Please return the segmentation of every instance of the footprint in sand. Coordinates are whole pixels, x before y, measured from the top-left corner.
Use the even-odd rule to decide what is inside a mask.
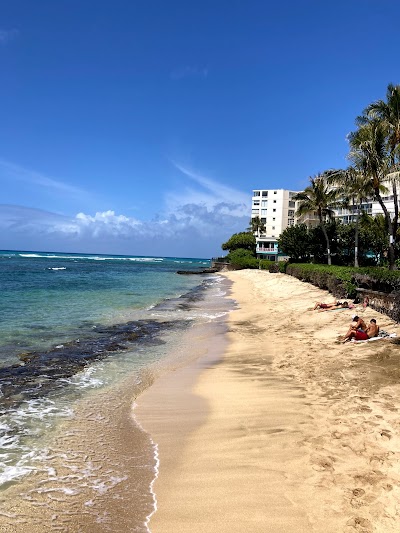
[[[378,439],[379,437],[385,440],[390,440],[392,438],[391,433],[387,430],[381,430],[378,435]]]
[[[360,488],[356,488],[351,491],[351,496],[350,503],[353,508],[358,509],[362,507],[363,506],[367,505],[367,502],[362,497],[366,494],[364,489]]]
[[[328,471],[333,472],[334,470],[333,463],[333,459],[329,458],[321,458],[315,460],[313,465],[312,468],[316,471],[321,472]]]
[[[354,517],[349,520],[346,525],[359,533],[372,533],[373,529],[371,522],[369,520],[362,517]]]

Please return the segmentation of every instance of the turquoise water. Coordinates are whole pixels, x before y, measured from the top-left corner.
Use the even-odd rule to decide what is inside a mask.
[[[188,347],[179,347],[181,332],[195,325],[212,322],[228,312],[222,278],[216,275],[186,276],[177,274],[176,270],[198,270],[209,266],[208,259],[119,256],[2,251],[0,255],[0,286],[1,290],[0,343],[0,490],[6,491],[9,486],[18,482],[31,472],[35,462],[42,461],[49,434],[64,419],[74,417],[74,403],[92,390],[111,386],[132,375],[132,394],[143,389],[143,375],[175,349],[176,357],[187,357]]]
[[[209,267],[209,260],[197,259],[65,254],[30,252],[12,252],[2,251],[0,255],[0,283],[1,293],[0,326],[0,366],[11,363],[19,352],[43,348],[75,338],[77,333],[83,333],[96,323],[111,323],[127,317],[133,310],[143,310],[164,300],[184,293],[199,284],[199,278],[176,275],[178,269],[188,270]]]

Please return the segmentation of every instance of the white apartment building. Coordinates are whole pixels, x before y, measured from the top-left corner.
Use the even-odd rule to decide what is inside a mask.
[[[360,206],[355,206],[354,209],[342,208],[337,208],[333,211],[335,211],[334,218],[346,224],[350,223],[355,221],[357,212],[357,209],[360,209]],[[383,215],[383,211],[380,205],[376,200],[372,199],[368,199],[362,203],[360,210],[374,217],[379,214]],[[382,198],[386,207],[392,218],[393,218],[394,214],[394,199],[392,187],[388,187],[389,191],[385,194],[382,194]]]
[[[295,214],[297,209],[297,202],[292,199],[296,192],[283,189],[253,189],[251,218],[259,217],[261,221],[265,226],[265,233],[256,232],[256,249],[257,257],[275,261],[278,259],[278,245],[277,240],[282,232],[289,226],[300,223],[304,223],[309,227],[315,226],[319,224],[319,220],[316,213],[309,213],[298,218]],[[355,221],[357,206],[354,210],[351,208],[338,208],[334,209],[334,218],[346,224]],[[361,206],[361,210],[373,216],[383,213],[381,206],[375,199],[367,199]],[[394,213],[393,190],[388,185],[388,192],[382,195],[385,204],[392,217]]]
[[[278,247],[277,240],[282,231],[295,223],[295,201],[291,199],[297,192],[283,189],[259,189],[253,190],[251,218],[259,217],[261,221],[265,226],[265,233],[257,232],[256,237],[257,246],[256,249],[257,256],[269,260],[277,260],[278,254]]]

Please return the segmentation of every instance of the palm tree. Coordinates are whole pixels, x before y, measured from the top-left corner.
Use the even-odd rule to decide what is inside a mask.
[[[389,152],[390,164],[391,167],[389,177],[392,185],[394,201],[394,216],[392,220],[394,235],[396,235],[398,226],[399,207],[397,189],[397,181],[399,177],[400,165],[400,85],[389,84],[387,88],[386,97],[386,101],[379,100],[370,104],[363,112],[364,120],[377,119],[381,121],[386,130],[387,140]],[[363,117],[360,117],[362,123]]]
[[[386,141],[386,128],[382,121],[378,119],[372,119],[360,125],[358,130],[349,134],[348,138],[350,146],[350,151],[348,157],[363,174],[365,178],[371,180],[374,195],[381,207],[386,220],[389,236],[388,258],[390,271],[395,269],[395,256],[394,247],[395,237],[394,226],[391,219],[390,214],[381,196],[381,189],[387,181],[390,167],[390,163]]]
[[[359,170],[350,165],[347,169],[342,169],[330,172],[327,182],[339,188],[341,192],[342,200],[341,204],[348,209],[351,206],[353,214],[355,212],[354,263],[355,268],[359,266],[358,254],[359,248],[359,221],[362,205],[367,199],[374,196],[374,192],[371,180],[367,177]]]
[[[310,185],[302,192],[300,192],[293,196],[293,200],[298,201],[297,215],[300,216],[309,213],[316,212],[326,241],[327,251],[327,257],[328,265],[331,265],[331,258],[330,243],[325,224],[327,218],[333,217],[333,207],[337,204],[338,198],[338,192],[327,183],[327,178],[330,173],[326,172],[310,178]]]
[[[250,220],[250,224],[249,229],[252,233],[256,233],[258,237],[259,235],[264,233],[266,229],[264,222],[263,223],[258,215]]]

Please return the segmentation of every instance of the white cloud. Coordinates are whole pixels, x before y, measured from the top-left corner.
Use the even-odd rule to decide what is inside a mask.
[[[170,212],[174,212],[181,206],[195,204],[205,206],[212,211],[215,206],[225,204],[221,211],[234,216],[247,216],[249,219],[250,207],[250,195],[238,190],[220,183],[199,173],[187,168],[172,160],[172,164],[183,174],[190,179],[196,187],[184,185],[181,190],[172,193],[168,193],[166,197],[167,207]]]
[[[150,221],[143,221],[112,210],[107,210],[93,214],[80,212],[70,217],[42,210],[10,205],[0,205],[0,249],[20,249],[104,253],[120,253],[143,255],[206,257],[220,254],[220,245],[234,233],[244,230],[248,224],[250,209],[250,196],[186,168],[174,163],[176,168],[191,181],[191,187],[185,186],[178,192],[168,194],[165,213],[157,215]]]
[[[68,217],[49,212],[18,206],[0,205],[0,249],[50,250],[107,253],[127,253],[149,255],[207,257],[220,253],[220,246],[232,233],[243,230],[247,225],[248,217],[238,217],[226,213],[226,204],[220,204],[211,209],[195,204],[179,207],[176,212],[147,222],[134,219],[111,211],[98,212],[94,215],[79,213],[74,217]]]

